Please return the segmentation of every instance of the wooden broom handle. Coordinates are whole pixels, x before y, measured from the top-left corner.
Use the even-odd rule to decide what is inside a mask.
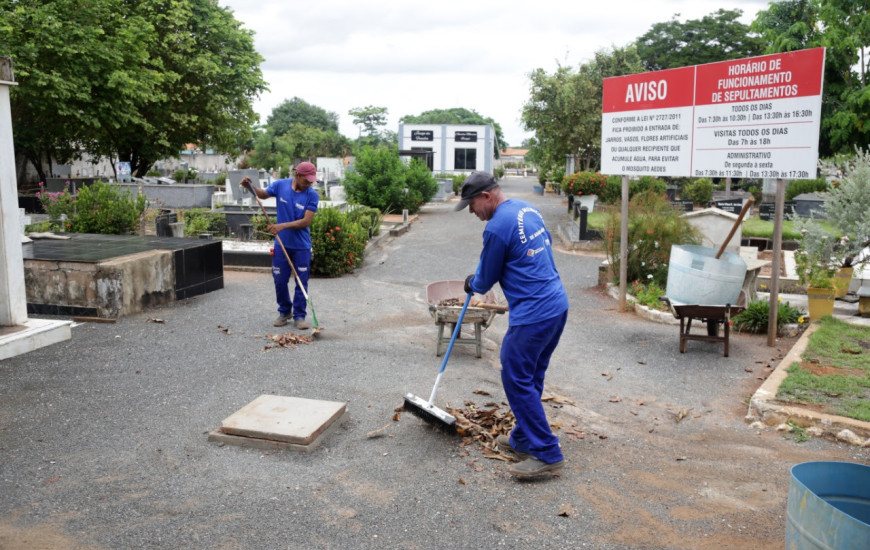
[[[746,214],[754,201],[754,197],[749,197],[743,207],[738,217],[716,255],[715,258],[719,259],[723,253]]]

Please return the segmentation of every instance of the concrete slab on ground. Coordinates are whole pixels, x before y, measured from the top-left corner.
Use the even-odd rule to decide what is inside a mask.
[[[10,327],[0,327],[0,360],[17,356],[40,348],[71,339],[71,322],[62,320],[40,319],[29,319],[21,325]]]
[[[256,446],[256,440],[269,442],[269,447],[275,446],[292,450],[301,450],[315,448],[327,430],[346,414],[346,403],[303,398],[272,395],[261,395],[238,411],[223,420],[219,429],[209,435],[210,440],[245,446]]]

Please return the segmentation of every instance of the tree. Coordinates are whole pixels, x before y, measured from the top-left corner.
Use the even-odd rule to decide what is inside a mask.
[[[819,150],[820,156],[830,156],[838,152],[849,153],[855,147],[866,147],[870,142],[870,125],[867,120],[870,113],[870,88],[868,88],[867,61],[863,56],[864,50],[870,43],[869,19],[862,2],[844,0],[788,0],[769,3],[769,9],[759,12],[751,28],[761,35],[767,44],[766,53],[777,53],[824,46],[826,50]]]
[[[743,14],[740,9],[730,10],[721,9],[698,20],[688,20],[682,23],[678,20],[679,14],[675,14],[671,21],[654,24],[649,31],[637,39],[637,51],[647,71],[660,70],[761,55],[763,47],[761,41],[747,26],[737,20]]]
[[[328,112],[322,108],[308,103],[302,99],[296,97],[286,100],[273,109],[266,123],[275,136],[280,136],[288,132],[294,124],[301,124],[305,126],[322,130],[338,132],[338,115],[333,112]]]
[[[500,151],[507,146],[502,131],[501,126],[491,118],[482,116],[474,110],[470,110],[465,108],[453,108],[449,109],[437,109],[426,111],[418,115],[407,115],[401,118],[400,122],[408,124],[445,124],[492,125],[495,132],[495,158],[500,158]]]
[[[379,133],[379,128],[386,125],[388,110],[386,107],[376,107],[372,105],[360,108],[356,108],[349,110],[348,114],[353,117],[353,124],[358,125],[362,125],[367,136],[375,136]]]
[[[407,166],[400,158],[397,151],[388,147],[379,147],[375,148],[366,146],[361,149],[356,157],[353,168],[346,175],[344,182],[345,191],[350,201],[378,209],[385,213],[400,212],[405,208],[411,213],[416,213],[422,205],[432,199],[438,189],[437,182],[426,165],[418,159],[413,159]]]
[[[563,164],[566,154],[574,154],[579,168],[588,171],[596,171],[600,164],[601,122],[601,97],[604,78],[642,72],[642,66],[634,46],[597,51],[593,60],[579,67],[576,72],[569,68],[560,66],[552,75],[539,68],[529,75],[531,82],[531,96],[523,107],[521,119],[525,130],[535,131],[536,136],[530,142],[531,148],[528,158],[545,172]]]
[[[41,178],[45,176],[44,166],[55,160],[64,162],[84,153],[130,162],[135,175],[141,176],[160,158],[177,155],[186,143],[201,143],[230,153],[249,138],[257,118],[251,100],[266,88],[258,65],[262,60],[253,47],[252,32],[242,29],[229,10],[218,5],[217,0],[144,0],[136,3],[125,0],[57,0],[49,3],[38,0],[0,0],[0,55],[12,56],[19,85],[11,90],[15,149],[34,165]]]
[[[350,140],[335,130],[326,130],[309,126],[299,123],[295,123],[282,134],[277,136],[269,129],[258,133],[253,143],[253,149],[247,159],[251,166],[268,169],[280,166],[288,167],[296,163],[301,159],[312,161],[319,156],[345,156],[351,148]]]

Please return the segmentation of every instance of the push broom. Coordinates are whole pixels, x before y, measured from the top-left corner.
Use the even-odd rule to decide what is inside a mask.
[[[311,311],[313,324],[312,327],[312,337],[317,336],[322,329],[319,325],[313,304],[298,274],[292,261],[278,234],[275,234],[274,236],[284,254],[286,259],[297,282],[298,286],[301,290]],[[252,194],[256,200],[266,220],[267,224],[270,223],[269,216],[257,194],[251,189]]]
[[[456,418],[448,413],[433,405],[440,381],[445,369],[454,344],[461,330],[461,325],[472,297],[472,293],[468,293],[452,334],[451,339],[447,348],[428,402],[410,392],[404,396],[404,409],[432,425],[448,433],[456,433]]]

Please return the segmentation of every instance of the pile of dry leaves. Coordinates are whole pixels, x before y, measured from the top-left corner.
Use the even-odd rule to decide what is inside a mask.
[[[495,441],[498,435],[509,435],[516,423],[514,415],[508,408],[502,409],[502,404],[491,402],[484,403],[482,408],[478,407],[474,401],[469,400],[464,403],[465,408],[458,409],[448,407],[447,411],[456,418],[457,433],[464,438],[461,447],[466,447],[476,442],[481,446],[484,457],[494,459],[508,461],[515,461],[515,457],[500,453]],[[483,390],[475,390],[474,393],[480,395],[491,395]]]
[[[270,342],[263,348],[266,350],[278,347],[289,348],[295,348],[300,344],[309,344],[313,341],[312,337],[305,334],[299,334],[292,332],[286,332],[288,333],[271,335],[267,334],[266,339]]]

